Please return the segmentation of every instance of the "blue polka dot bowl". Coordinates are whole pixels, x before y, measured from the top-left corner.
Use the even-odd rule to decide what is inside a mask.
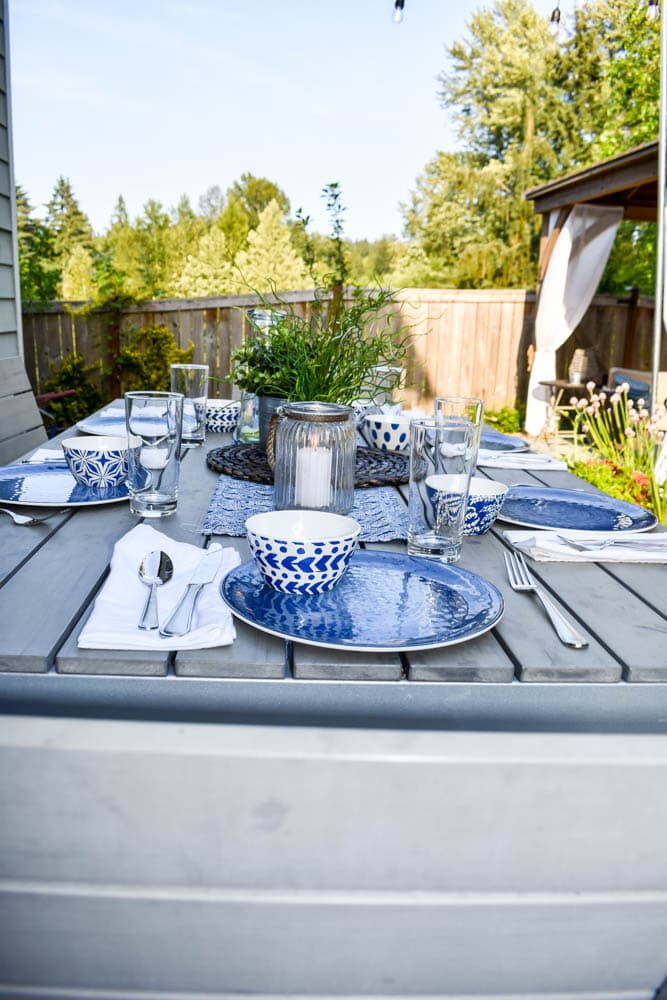
[[[364,425],[366,436],[372,447],[385,451],[404,452],[409,450],[410,442],[410,422],[416,415],[406,411],[394,414],[369,414],[365,416]]]
[[[357,544],[361,525],[350,517],[326,512],[303,510],[281,510],[252,515],[246,522],[247,540],[257,567],[268,585],[281,592],[293,594],[319,594],[332,590],[344,575]]]
[[[80,436],[66,439],[61,443],[68,467],[77,482],[89,488],[100,490],[118,487],[126,481],[128,469],[128,445],[126,436]]]
[[[464,535],[481,535],[487,532],[497,517],[501,509],[508,487],[500,483],[480,477],[471,477],[469,493],[467,504],[464,531]]]
[[[240,409],[240,401],[231,401],[227,399],[209,399],[207,403],[206,416],[206,431],[210,433],[226,433],[233,432],[236,426],[238,420]]]

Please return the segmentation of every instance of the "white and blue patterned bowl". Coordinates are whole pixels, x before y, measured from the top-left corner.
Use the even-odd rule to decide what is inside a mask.
[[[292,594],[317,594],[329,591],[339,582],[348,566],[357,543],[360,527],[357,521],[346,516],[324,512],[304,510],[281,510],[252,515],[246,522],[247,540],[257,566],[267,584],[277,590]]]
[[[487,532],[497,517],[501,509],[508,487],[500,483],[480,477],[471,477],[464,529],[464,535],[480,535]]]
[[[364,426],[367,437],[373,447],[386,451],[403,452],[408,450],[410,445],[410,421],[416,416],[409,411],[392,414],[369,414],[365,417]]]
[[[240,401],[234,401],[223,399],[209,399],[207,403],[206,416],[206,428],[207,432],[219,433],[232,432],[235,428],[238,420],[240,409]]]
[[[128,469],[128,446],[126,437],[118,436],[83,436],[65,439],[62,444],[63,450],[69,469],[78,483],[93,489],[104,490],[117,487],[126,481]]]

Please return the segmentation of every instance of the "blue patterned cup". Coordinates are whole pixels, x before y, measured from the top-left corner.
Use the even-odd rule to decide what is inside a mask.
[[[126,437],[104,436],[87,436],[65,439],[61,445],[69,468],[76,481],[89,488],[101,490],[118,486],[126,481],[128,470],[128,446]]]
[[[246,522],[247,540],[256,564],[266,583],[278,591],[294,594],[317,594],[329,591],[339,582],[347,568],[356,546],[360,528],[358,522],[348,516],[309,510],[281,510],[252,515]]]
[[[208,399],[206,411],[206,431],[210,433],[230,433],[234,431],[238,420],[240,409],[240,400],[234,401],[224,399]]]
[[[464,528],[464,535],[480,535],[487,532],[499,514],[508,489],[506,485],[480,477],[471,477]]]

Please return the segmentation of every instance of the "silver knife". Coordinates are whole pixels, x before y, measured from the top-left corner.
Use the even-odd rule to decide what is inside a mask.
[[[209,553],[205,554],[193,572],[185,591],[166,624],[160,628],[160,635],[166,637],[181,636],[187,633],[190,629],[195,603],[202,587],[214,580],[220,566],[223,552],[222,548],[217,548]]]

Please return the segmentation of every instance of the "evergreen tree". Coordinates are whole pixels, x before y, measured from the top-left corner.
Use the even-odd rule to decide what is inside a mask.
[[[55,257],[52,234],[47,225],[39,220],[33,218],[33,209],[26,193],[21,187],[16,186],[17,239],[21,297],[23,303],[46,303],[57,298],[61,272]]]
[[[229,258],[225,236],[221,229],[215,226],[201,236],[195,251],[187,256],[179,273],[172,278],[169,293],[175,297],[199,297],[220,296],[231,293],[235,286],[232,264]]]
[[[62,274],[61,286],[62,298],[68,301],[92,301],[96,296],[96,288],[93,265],[93,256],[91,252],[80,244],[74,246],[65,263]]]
[[[46,224],[52,234],[54,255],[60,266],[64,266],[67,259],[76,246],[82,246],[91,251],[93,246],[93,232],[88,218],[79,206],[69,180],[61,176],[57,180],[50,200],[47,206]]]
[[[276,291],[294,290],[306,287],[310,284],[303,259],[299,257],[292,245],[289,227],[282,221],[283,211],[277,201],[272,201],[260,214],[257,228],[249,233],[247,249],[241,251],[236,255],[235,264],[240,275],[239,282],[239,290]]]

